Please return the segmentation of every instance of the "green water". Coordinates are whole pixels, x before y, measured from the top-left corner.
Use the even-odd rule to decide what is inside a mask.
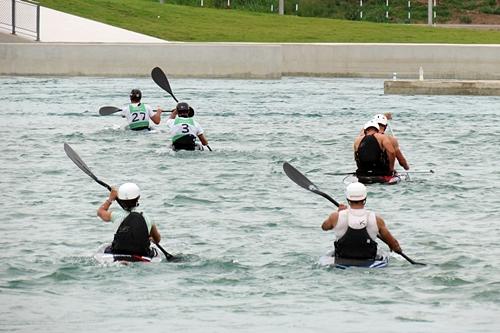
[[[2,89],[1,169],[3,198],[1,207],[0,332],[121,332],[125,331],[174,332],[367,332],[496,332],[500,331],[499,166],[499,97],[417,96],[383,95],[382,80],[294,78],[265,81],[170,79],[175,96],[192,104],[214,152],[173,152],[168,149],[168,130],[163,123],[150,133],[123,131],[124,120],[118,116],[99,117],[97,110],[104,105],[122,106],[131,88],[143,89],[143,102],[169,109],[176,103],[149,79],[0,77]],[[317,265],[318,258],[332,247],[333,234],[321,230],[320,225],[335,207],[325,199],[297,186],[286,177],[281,166],[287,160],[333,197],[344,202],[343,177],[326,173],[353,171],[352,142],[363,124],[376,113],[391,111],[395,117],[391,124],[413,171],[436,170],[435,174],[414,174],[411,181],[392,186],[370,185],[367,207],[380,213],[408,256],[429,265],[416,267],[394,253],[388,268],[376,270],[322,268]],[[78,169],[64,153],[63,142],[68,142],[101,180],[116,185],[133,180],[142,188],[141,205],[159,226],[165,248],[183,259],[176,263],[117,265],[100,265],[92,258],[99,245],[111,241],[115,226],[102,223],[96,216],[96,209],[107,196],[107,191]]]

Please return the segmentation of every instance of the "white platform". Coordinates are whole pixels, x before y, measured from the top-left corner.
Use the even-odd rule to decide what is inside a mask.
[[[40,7],[40,42],[59,42],[82,43],[167,43],[167,41],[116,27],[54,10],[44,7]]]

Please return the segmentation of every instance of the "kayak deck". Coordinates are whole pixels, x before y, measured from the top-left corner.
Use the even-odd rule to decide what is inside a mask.
[[[164,260],[163,256],[161,252],[153,243],[151,246],[151,248],[155,254],[153,257],[137,255],[124,254],[110,253],[106,253],[106,249],[111,245],[109,243],[101,245],[97,251],[94,255],[94,259],[98,262],[102,264],[116,263],[145,262],[160,262]]]
[[[172,143],[169,143],[168,146],[171,150],[175,152],[182,151],[205,151],[204,146],[199,143],[196,143],[194,148],[193,150],[181,149],[175,149]]]
[[[389,255],[384,253],[378,253],[376,258],[374,259],[361,260],[357,259],[336,258],[333,250],[327,253],[319,258],[319,265],[344,269],[351,267],[368,268],[382,268],[388,266],[389,262]]]

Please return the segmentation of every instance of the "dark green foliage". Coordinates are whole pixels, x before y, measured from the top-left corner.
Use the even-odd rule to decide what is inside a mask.
[[[411,0],[411,7],[408,9],[408,0],[388,0],[390,5],[386,6],[386,0],[364,0],[361,8],[359,0],[285,0],[285,14],[307,17],[317,17],[395,23],[426,23],[428,14],[427,1]],[[437,16],[436,20],[440,23],[445,23],[453,17],[462,17],[469,16],[469,10],[489,14],[500,14],[500,7],[497,0],[440,0],[436,9]],[[227,0],[203,0],[203,8],[233,9],[266,13],[271,13],[271,5],[274,13],[278,13],[279,0],[230,0],[230,7]],[[200,7],[202,0],[165,0],[166,3]],[[411,18],[407,19],[409,11]],[[364,13],[361,18],[360,12]],[[295,9],[298,3],[298,10]],[[157,0],[150,0],[156,2]]]
[[[485,2],[487,2],[487,5],[480,7],[480,12],[487,14],[494,14],[499,15],[500,13],[500,5],[497,4],[497,0],[489,0]]]
[[[459,20],[461,24],[471,24],[472,22],[472,20],[470,16],[464,15],[465,16],[460,16]]]

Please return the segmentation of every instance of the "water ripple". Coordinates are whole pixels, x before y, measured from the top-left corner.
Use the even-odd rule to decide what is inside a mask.
[[[77,331],[159,330],[190,332],[278,331],[319,332],[334,328],[343,332],[377,331],[392,332],[498,332],[500,267],[498,190],[500,173],[494,159],[500,154],[499,114],[491,106],[500,103],[499,97],[383,95],[383,81],[367,79],[289,78],[278,80],[225,80],[169,79],[176,96],[192,104],[214,152],[172,152],[168,147],[168,130],[163,123],[150,132],[124,131],[124,120],[118,116],[99,117],[98,110],[103,105],[123,105],[132,86],[142,88],[144,102],[170,110],[176,103],[149,78],[23,77],[0,77],[4,93],[4,112],[9,115],[9,126],[2,129],[2,200],[0,291],[2,331]],[[418,266],[393,253],[388,268],[375,270],[326,268],[318,266],[318,258],[333,246],[333,234],[323,232],[319,226],[336,207],[325,199],[297,186],[283,174],[282,163],[288,160],[334,199],[345,203],[344,176],[330,174],[354,172],[352,142],[363,124],[376,113],[392,111],[391,126],[411,166],[411,180],[394,186],[370,185],[367,206],[380,214],[409,257],[428,266]],[[116,226],[96,219],[96,210],[109,193],[69,161],[62,148],[67,141],[100,179],[115,186],[132,180],[141,186],[141,208],[147,211],[162,233],[162,246],[178,257],[177,261],[142,265],[99,265],[92,257],[99,245],[112,241]],[[435,174],[417,172],[433,169]]]

